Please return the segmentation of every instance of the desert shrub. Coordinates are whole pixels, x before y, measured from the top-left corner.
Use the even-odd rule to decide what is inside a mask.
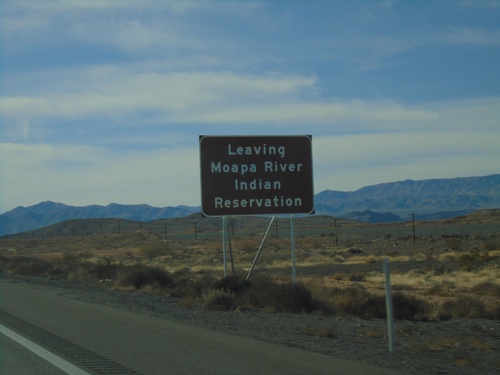
[[[357,315],[361,312],[361,307],[367,300],[371,294],[362,287],[347,287],[345,288],[333,288],[330,292],[330,304],[333,309],[336,313],[352,315]]]
[[[214,283],[214,287],[219,290],[233,294],[237,294],[242,292],[250,286],[250,282],[243,279],[237,276],[229,275],[218,280]]]
[[[356,316],[366,319],[377,318],[386,318],[386,309],[385,296],[371,293],[365,289],[360,287],[348,287],[346,288],[335,288],[333,297],[330,302],[334,310],[338,313]],[[417,320],[426,319],[427,307],[426,303],[418,298],[400,293],[393,293],[393,308],[394,318],[398,320]]]
[[[93,256],[91,252],[87,251],[67,251],[62,254],[62,260],[65,262],[72,262],[79,261],[90,258]]]
[[[92,257],[94,255],[89,251],[80,251],[79,253],[78,251],[77,257],[81,259],[87,259]]]
[[[153,259],[157,257],[167,255],[168,253],[168,247],[166,242],[160,241],[156,241],[158,242],[151,243],[143,246],[140,250],[141,254],[146,257],[150,259]]]
[[[251,282],[247,288],[241,293],[237,295],[237,301],[240,306],[249,306],[275,312],[287,312],[291,313],[312,312],[318,305],[317,301],[313,299],[311,291],[307,287],[302,284],[282,284],[274,282],[266,278],[261,278]]]
[[[481,269],[486,263],[490,260],[488,252],[482,252],[478,249],[473,249],[469,253],[461,255],[458,260],[459,266],[462,270],[469,272]]]
[[[80,251],[76,252],[72,251],[67,251],[62,254],[62,255],[56,262],[56,263],[65,265],[68,269],[76,265],[86,261],[94,255],[88,251]]]
[[[495,239],[489,239],[484,241],[484,249],[487,251],[491,251],[500,249],[500,241]]]
[[[200,298],[213,288],[214,282],[215,282],[213,278],[207,275],[201,275],[201,277],[193,274],[189,269],[185,268],[186,269],[179,270],[173,273],[172,276],[174,280],[175,285],[175,289],[171,292],[172,296],[178,297],[191,300]]]
[[[208,291],[213,288],[214,279],[207,276],[203,276],[205,277],[197,278],[193,279],[184,284],[184,289],[181,294],[186,297],[198,298],[204,295]],[[178,290],[179,292],[179,288],[175,288]]]
[[[491,282],[490,281],[486,281],[475,285],[470,290],[476,294],[490,296],[496,297],[500,297],[500,284]]]
[[[63,270],[59,268],[55,268],[61,271],[61,275],[63,275],[67,278],[73,280],[84,280],[89,278],[89,274],[90,268],[88,264],[82,264],[72,264],[71,267],[68,267]]]
[[[90,274],[94,275],[97,279],[101,280],[102,279],[114,279],[116,278],[119,271],[119,267],[118,265],[114,265],[107,263],[108,264],[103,264],[92,266],[92,267],[89,272]]]
[[[234,305],[234,300],[232,296],[226,293],[215,290],[212,290],[204,296],[203,301],[203,307],[209,310],[222,311],[227,311],[231,310]]]
[[[307,287],[302,284],[278,284],[272,294],[274,294],[276,303],[275,308],[276,311],[297,313],[302,312],[312,312],[315,305],[311,292]]]
[[[447,270],[447,269],[443,263],[433,263],[433,265],[431,266],[429,271],[434,273],[436,275],[440,275],[444,274]]]
[[[364,251],[358,248],[352,247],[351,247],[346,250],[346,253],[351,254],[360,254],[364,253]]]
[[[334,263],[344,263],[346,261],[345,257],[341,256],[335,256],[333,260]]]
[[[393,293],[393,308],[394,318],[400,320],[426,320],[428,315],[429,308],[426,302],[419,298],[405,294],[399,293]]]
[[[132,286],[137,289],[139,289],[145,286],[150,286],[154,288],[161,288],[174,285],[174,281],[171,275],[166,271],[160,268],[141,266],[134,266],[119,277],[118,284],[125,287]]]
[[[433,283],[427,290],[427,294],[430,295],[443,296],[447,295],[449,291],[449,287],[448,286],[443,284],[444,283]]]
[[[17,274],[21,275],[38,276],[47,276],[53,274],[53,265],[49,262],[45,260],[39,258],[33,257],[1,257],[1,271],[7,273]]]
[[[176,280],[176,284],[180,284],[186,280],[192,279],[191,278],[193,273],[190,268],[186,267],[183,268],[175,270],[177,271],[172,272],[172,277]]]
[[[400,293],[394,293],[392,297],[393,303],[393,317],[397,320],[418,320],[425,319],[426,310],[426,306],[424,302],[417,298]],[[376,318],[383,319],[387,318],[386,309],[385,295],[370,295],[364,302],[359,305],[358,315],[363,318]]]
[[[77,262],[79,258],[77,253],[67,251],[62,254],[62,261],[65,263],[72,263]]]
[[[439,310],[438,314],[438,318],[442,319],[461,318],[469,318],[473,319],[478,318],[484,318],[486,315],[486,311],[485,306],[483,302],[475,298],[467,297],[462,297],[447,301],[442,304]]]
[[[486,305],[485,307],[486,309],[486,313],[484,317],[484,318],[494,320],[500,320],[500,305],[497,303],[494,304],[496,305],[490,306]]]
[[[462,240],[460,237],[456,236],[443,236],[444,238],[444,244],[446,248],[453,250],[460,250],[462,244]]]
[[[374,256],[368,256],[367,258],[366,256],[365,263],[367,264],[371,264],[378,263],[378,258]]]
[[[358,272],[349,275],[349,279],[350,281],[359,282],[365,281],[366,277],[366,273],[364,272]]]
[[[369,319],[374,318],[386,318],[386,308],[385,297],[380,295],[369,295],[365,301],[360,301],[358,313],[361,318]]]
[[[236,276],[227,276],[214,281],[211,277],[194,278],[185,273],[182,275],[174,274],[176,281],[176,286],[173,294],[184,299],[191,299],[191,305],[194,298],[200,300],[204,308],[211,310],[219,310],[224,311],[232,309],[250,307],[276,312],[287,312],[292,313],[311,312],[318,304],[313,298],[310,290],[301,284],[283,284],[277,283],[267,278],[260,278],[250,282]]]
[[[243,252],[244,253],[252,253],[256,252],[258,248],[258,244],[254,241],[250,240],[240,240],[234,244],[234,247]]]

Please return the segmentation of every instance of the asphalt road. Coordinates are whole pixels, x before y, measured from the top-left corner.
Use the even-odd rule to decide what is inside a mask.
[[[396,372],[343,359],[310,352],[303,350],[186,325],[169,320],[81,301],[46,290],[0,281],[0,323],[28,338],[32,337],[41,345],[92,374],[210,374],[349,374],[390,375]],[[59,374],[56,370],[50,373],[50,366],[0,333],[3,356],[9,360],[10,367],[22,362],[23,369],[16,373]],[[29,370],[36,367],[35,372]]]

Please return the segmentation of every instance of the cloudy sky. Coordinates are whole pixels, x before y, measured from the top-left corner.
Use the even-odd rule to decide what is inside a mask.
[[[350,191],[369,185],[402,180],[478,176],[500,173],[500,0],[407,1],[293,1],[101,0],[0,0],[0,212],[49,200],[75,205],[121,203],[159,206],[200,205],[199,135],[280,135],[313,134],[315,193],[328,189]]]

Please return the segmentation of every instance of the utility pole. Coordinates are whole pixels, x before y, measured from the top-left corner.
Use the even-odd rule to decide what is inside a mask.
[[[168,238],[168,236],[167,223],[164,223],[165,236],[165,240],[169,239]]]
[[[415,225],[415,218],[416,214],[412,213],[411,216],[412,216],[412,220],[413,236],[413,241],[414,245],[416,244],[416,240]]]
[[[338,241],[337,226],[337,220],[335,217],[334,221],[335,235],[335,246],[338,246]]]

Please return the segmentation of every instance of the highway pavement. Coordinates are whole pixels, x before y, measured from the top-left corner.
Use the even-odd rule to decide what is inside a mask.
[[[296,348],[223,333],[179,323],[172,320],[120,309],[105,305],[86,302],[59,294],[56,289],[36,288],[0,280],[0,324],[77,366],[89,374],[127,374],[131,375],[168,374],[328,374],[391,375],[397,372],[344,359],[311,352]],[[0,340],[3,366],[9,366],[3,374],[60,374],[64,372],[0,332]]]

